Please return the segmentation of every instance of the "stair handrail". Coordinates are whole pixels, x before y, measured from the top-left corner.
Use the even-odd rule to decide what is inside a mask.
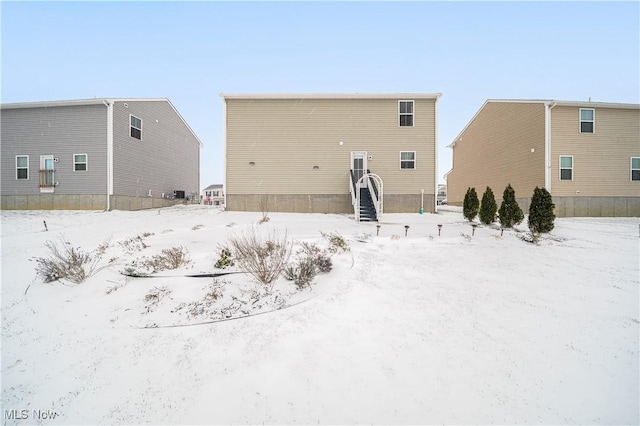
[[[352,169],[350,169],[350,191],[352,200],[352,204],[354,208],[355,218],[356,222],[359,222],[360,218],[360,196],[359,185],[356,181],[355,176],[355,171]]]
[[[370,173],[366,173],[367,181],[367,186],[370,192],[374,205],[376,212],[376,217],[379,221],[383,212],[383,182],[381,178],[376,174]]]

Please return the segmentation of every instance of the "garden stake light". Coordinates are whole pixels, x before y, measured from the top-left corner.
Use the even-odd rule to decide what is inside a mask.
[[[472,226],[472,236],[474,236],[475,230],[478,225],[474,223],[475,224],[470,225]]]
[[[439,224],[437,225],[438,229],[438,236],[440,236],[441,232],[442,224]]]
[[[409,225],[406,225],[404,226],[405,230],[405,237],[407,236],[408,228],[409,230]]]
[[[48,227],[47,226],[46,221],[43,220],[44,226],[45,227],[45,231],[48,231]]]
[[[377,226],[376,224],[377,231],[376,235],[379,236],[379,231],[381,227],[382,226],[378,224]]]

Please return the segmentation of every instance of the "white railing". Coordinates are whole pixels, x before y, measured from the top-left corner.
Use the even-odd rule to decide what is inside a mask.
[[[349,179],[350,179],[349,184],[350,192],[352,201],[352,205],[354,209],[355,217],[356,222],[359,222],[360,208],[360,197],[359,190],[356,190],[357,184],[355,181],[355,174],[353,169],[351,169]]]
[[[370,173],[365,173],[357,182],[353,183],[354,176],[352,170],[350,189],[352,197],[352,203],[354,207],[355,219],[358,223],[360,220],[360,189],[365,187],[369,190],[374,206],[376,213],[376,217],[379,221],[383,212],[383,181],[378,175]]]
[[[370,192],[374,205],[376,212],[376,217],[379,221],[383,212],[383,181],[378,175],[369,173],[365,175],[367,182],[367,186]]]

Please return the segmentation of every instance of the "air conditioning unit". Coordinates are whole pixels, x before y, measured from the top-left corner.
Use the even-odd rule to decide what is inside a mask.
[[[183,190],[175,190],[174,193],[174,198],[179,199],[184,199],[185,197],[185,191]]]

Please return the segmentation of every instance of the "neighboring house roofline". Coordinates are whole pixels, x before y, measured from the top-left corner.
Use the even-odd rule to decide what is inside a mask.
[[[203,144],[196,134],[168,98],[95,98],[93,99],[67,100],[11,103],[0,104],[0,109],[42,108],[53,107],[79,106],[92,105],[98,105],[105,104],[105,102],[167,102],[199,143],[200,148],[202,148]]]
[[[218,95],[224,100],[231,99],[437,99],[442,96],[442,93],[353,93],[285,93],[263,94],[228,94],[222,93]]]
[[[489,103],[508,103],[549,104],[555,104],[555,106],[567,106],[587,108],[607,108],[630,109],[640,109],[640,104],[622,103],[599,102],[583,101],[565,101],[549,99],[532,99],[528,100],[524,99],[487,99],[463,129],[453,140],[447,147],[450,148],[454,148],[456,143],[471,124],[485,107]]]

